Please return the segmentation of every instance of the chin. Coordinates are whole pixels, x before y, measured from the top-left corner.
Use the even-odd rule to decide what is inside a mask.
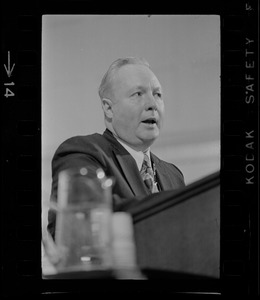
[[[145,136],[148,140],[151,139],[156,139],[159,135],[159,131],[158,130],[154,130],[154,131],[146,133]]]
[[[150,145],[156,140],[159,135],[160,134],[155,134],[157,135],[153,134],[154,135],[149,134],[150,135],[146,135],[142,137],[143,142],[147,144],[151,144]]]

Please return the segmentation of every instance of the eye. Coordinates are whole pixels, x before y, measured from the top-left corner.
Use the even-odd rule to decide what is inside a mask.
[[[157,91],[154,95],[158,97],[158,98],[162,98],[162,93],[158,92]]]
[[[138,97],[142,96],[143,93],[140,91],[135,92],[132,96],[138,96]]]

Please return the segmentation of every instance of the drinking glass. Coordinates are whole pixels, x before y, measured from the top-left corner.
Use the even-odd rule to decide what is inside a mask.
[[[98,169],[90,172],[87,167],[73,169],[68,169],[59,173],[58,182],[58,192],[55,240],[60,256],[60,260],[57,266],[58,272],[71,271],[81,271],[102,270],[112,268],[113,260],[111,246],[112,248],[112,231],[111,227],[112,209],[112,188],[113,182],[112,178],[107,177],[102,169]]]

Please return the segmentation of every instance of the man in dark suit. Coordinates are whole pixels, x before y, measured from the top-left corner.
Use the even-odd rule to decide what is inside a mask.
[[[52,174],[53,178],[51,199],[56,201],[57,197],[58,175],[60,171],[70,168],[81,167],[86,167],[90,173],[95,172],[97,168],[102,168],[107,176],[112,176],[115,181],[113,188],[113,211],[123,210],[126,203],[130,201],[140,201],[151,193],[180,188],[184,186],[184,179],[180,170],[175,166],[160,159],[150,151],[150,147],[159,135],[163,120],[164,112],[164,105],[161,85],[145,60],[136,58],[117,59],[109,68],[102,80],[99,90],[99,95],[101,99],[106,128],[103,134],[95,134],[84,136],[77,136],[69,139],[60,145],[53,158],[52,165]],[[54,237],[55,219],[55,212],[50,211],[48,229]],[[144,158],[148,162],[144,171]]]

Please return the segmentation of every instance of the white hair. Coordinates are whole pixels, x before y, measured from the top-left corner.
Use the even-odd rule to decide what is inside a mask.
[[[124,58],[120,58],[113,62],[103,77],[100,85],[99,88],[98,92],[101,100],[104,98],[108,97],[107,95],[109,90],[111,89],[112,83],[112,78],[113,76],[122,66],[130,64],[139,65],[143,65],[149,68],[151,68],[149,64],[146,60],[142,58],[132,57],[128,57]]]

